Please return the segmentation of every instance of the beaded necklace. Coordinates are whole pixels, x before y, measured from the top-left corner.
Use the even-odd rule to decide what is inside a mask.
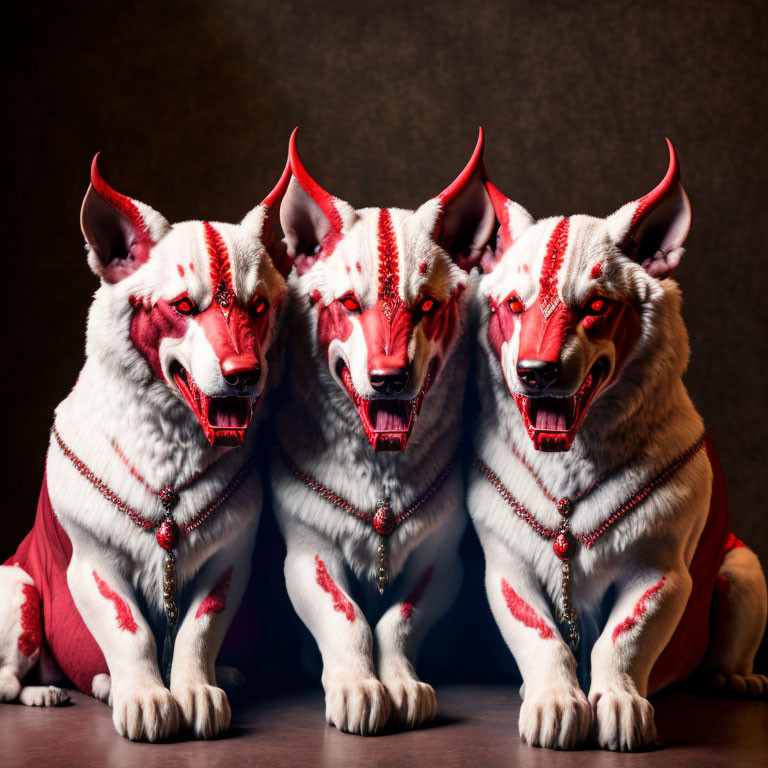
[[[176,601],[176,556],[174,551],[178,544],[180,537],[191,533],[201,525],[231,497],[254,468],[257,458],[253,457],[244,464],[217,498],[185,523],[179,525],[173,517],[172,512],[180,500],[179,494],[201,478],[216,462],[203,469],[180,487],[167,486],[160,490],[153,489],[113,442],[113,447],[134,478],[143,484],[148,491],[159,498],[164,511],[163,520],[154,520],[143,516],[122,499],[78,457],[64,441],[54,424],[52,434],[61,451],[79,473],[109,502],[128,517],[138,527],[145,530],[154,530],[157,542],[164,551],[163,576],[163,598],[166,620],[166,629],[162,660],[163,675],[167,684],[172,660],[174,635],[178,622],[178,609]]]
[[[589,550],[606,530],[641,503],[654,491],[669,481],[675,473],[694,458],[704,445],[705,439],[703,434],[695,443],[676,457],[648,482],[632,494],[595,528],[587,533],[572,533],[570,526],[570,517],[576,504],[597,489],[612,472],[604,474],[583,492],[570,498],[565,497],[558,499],[548,490],[540,478],[520,454],[512,447],[511,452],[528,472],[550,502],[556,505],[557,511],[561,518],[561,525],[555,529],[546,527],[523,505],[515,498],[496,473],[475,453],[473,459],[474,466],[482,473],[517,516],[527,524],[541,537],[553,539],[553,551],[561,562],[561,582],[562,586],[561,623],[567,624],[570,644],[574,650],[579,644],[578,616],[572,606],[570,583],[571,578],[570,559],[574,554],[576,542],[580,542]]]
[[[376,582],[379,593],[382,596],[389,581],[387,544],[389,537],[401,523],[410,517],[437,492],[459,462],[460,456],[457,451],[434,481],[412,505],[398,514],[393,513],[389,498],[382,498],[377,503],[377,509],[372,512],[360,509],[298,467],[276,437],[275,442],[278,453],[289,470],[310,489],[339,508],[374,528],[381,538],[377,550],[378,556]]]

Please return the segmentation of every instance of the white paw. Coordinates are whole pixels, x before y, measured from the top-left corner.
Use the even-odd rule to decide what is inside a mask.
[[[107,704],[110,706],[112,705],[111,686],[111,675],[102,673],[93,677],[92,684],[92,692],[94,697]]]
[[[70,695],[64,690],[58,687],[52,686],[26,686],[22,688],[19,697],[20,703],[29,706],[35,706],[46,707],[57,706],[70,702]]]
[[[21,683],[18,676],[8,667],[0,668],[0,702],[9,702],[14,700],[18,696],[21,689]]]
[[[568,687],[539,689],[529,686],[520,711],[519,726],[520,736],[523,742],[533,746],[555,749],[569,749],[585,741],[589,734],[592,718],[592,711],[585,695],[578,687]]]
[[[326,694],[326,719],[328,723],[335,726],[341,731],[369,736],[379,731],[387,721],[390,711],[390,699],[385,687],[376,678],[352,678],[345,680],[335,680],[330,683],[324,682]]]
[[[749,698],[761,698],[768,697],[768,677],[764,675],[754,673],[749,675],[729,674],[717,674],[712,677],[712,685],[716,688],[738,697]]]
[[[391,716],[399,722],[412,728],[434,719],[437,713],[437,704],[434,690],[431,686],[411,677],[395,677],[397,678],[383,680],[391,701]]]
[[[229,728],[231,717],[231,711],[225,692],[220,688],[206,684],[174,686],[173,694],[179,706],[184,727],[192,731],[197,738],[211,739],[221,735]]]
[[[179,709],[170,691],[158,684],[148,684],[143,686],[122,687],[118,689],[113,688],[113,722],[117,732],[133,741],[139,740],[152,742],[174,736],[179,730]]]
[[[593,710],[596,737],[600,747],[616,751],[632,751],[645,748],[656,740],[653,708],[649,701],[635,692],[619,688],[590,692],[590,700]]]

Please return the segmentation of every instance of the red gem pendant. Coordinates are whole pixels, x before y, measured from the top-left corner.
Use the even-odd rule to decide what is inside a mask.
[[[553,548],[554,552],[559,559],[564,560],[569,559],[572,553],[572,538],[567,534],[562,532],[557,535],[553,544]]]
[[[172,550],[177,546],[180,532],[177,523],[171,517],[167,517],[159,526],[156,533],[156,538],[160,546],[167,550]]]
[[[381,535],[387,536],[394,530],[396,521],[388,503],[384,500],[380,505],[373,517],[373,528]]]

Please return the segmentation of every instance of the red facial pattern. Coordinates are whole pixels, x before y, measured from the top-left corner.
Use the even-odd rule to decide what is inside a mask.
[[[134,634],[138,631],[138,626],[126,601],[103,580],[99,576],[95,570],[92,573],[100,595],[113,603],[116,611],[116,621],[119,628]]]
[[[208,596],[201,602],[195,615],[195,619],[199,619],[203,616],[215,614],[219,613],[225,609],[227,596],[233,572],[233,566],[230,566],[219,578],[212,588]]]
[[[355,622],[355,611],[353,605],[336,584],[328,572],[325,563],[319,557],[319,555],[315,555],[316,577],[316,582],[322,589],[332,597],[334,610],[344,614],[345,618],[350,622]]]
[[[42,632],[40,598],[36,588],[30,584],[22,584],[23,602],[21,606],[20,621],[22,631],[18,638],[18,650],[27,657],[31,657],[40,648],[42,640]]]
[[[502,577],[501,584],[501,591],[511,615],[526,626],[535,629],[541,639],[550,639],[554,637],[553,630],[536,612],[531,605],[518,595],[507,581]]]
[[[612,640],[615,644],[619,638],[625,633],[636,627],[639,621],[646,611],[648,601],[655,598],[664,586],[666,582],[666,574],[658,583],[646,590],[635,605],[632,614],[627,617],[614,628],[612,635]]]

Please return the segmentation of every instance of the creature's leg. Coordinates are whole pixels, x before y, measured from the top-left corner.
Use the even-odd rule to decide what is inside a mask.
[[[32,578],[20,566],[1,566],[0,571],[0,701],[11,701],[19,697],[21,704],[50,706],[66,702],[70,697],[62,689],[51,686],[27,686],[22,689],[22,681],[38,660],[41,652],[42,632],[40,597]]]
[[[343,560],[338,548],[326,539],[297,521],[286,527],[287,554],[285,564],[286,585],[293,606],[316,640],[322,656],[324,666],[322,680],[326,696],[326,720],[343,731],[367,735],[377,732],[386,722],[390,709],[389,695],[376,676],[372,654],[372,637],[370,628],[361,610],[349,597]]]
[[[103,653],[110,672],[114,725],[119,733],[133,740],[155,741],[174,735],[179,728],[179,711],[173,696],[163,685],[157,662],[157,651],[153,635],[137,604],[133,590],[114,563],[96,542],[89,542],[85,533],[81,533],[67,572],[68,585],[76,606]]]
[[[215,737],[226,731],[230,722],[231,714],[226,695],[216,684],[215,661],[224,637],[243,595],[250,570],[250,560],[255,532],[255,526],[240,537],[237,547],[220,553],[211,559],[195,580],[193,598],[176,637],[171,676],[171,690],[180,707],[183,724],[201,738]]]
[[[627,559],[622,568],[622,576],[617,582],[617,599],[603,631],[593,647],[591,662],[592,679],[589,699],[593,709],[597,739],[601,747],[621,751],[630,751],[643,748],[655,739],[653,708],[646,698],[650,672],[659,655],[669,641],[684,611],[692,586],[690,574],[682,562],[666,570],[662,564]]]
[[[482,525],[477,525],[486,558],[486,589],[492,611],[501,632],[516,661],[524,681],[524,700],[520,711],[519,728],[521,739],[532,746],[565,749],[571,748],[587,739],[591,723],[591,711],[586,697],[580,688],[576,675],[576,660],[559,633],[542,587],[535,579],[529,567],[512,552],[499,542],[494,533],[485,531]]]
[[[462,579],[462,567],[457,552],[458,543],[465,526],[463,518],[445,521],[438,530],[429,536],[426,542],[410,555],[395,592],[391,598],[394,602],[381,618],[375,629],[378,675],[390,694],[394,717],[411,728],[434,718],[437,711],[435,693],[430,685],[420,682],[415,673],[413,664],[420,642],[434,622],[444,613],[454,600]]]
[[[728,552],[718,575],[713,601],[710,643],[705,665],[707,669],[712,670],[714,685],[740,695],[768,697],[768,676],[753,673],[753,662],[765,629],[768,606],[765,577],[755,553],[746,547],[740,546]]]

